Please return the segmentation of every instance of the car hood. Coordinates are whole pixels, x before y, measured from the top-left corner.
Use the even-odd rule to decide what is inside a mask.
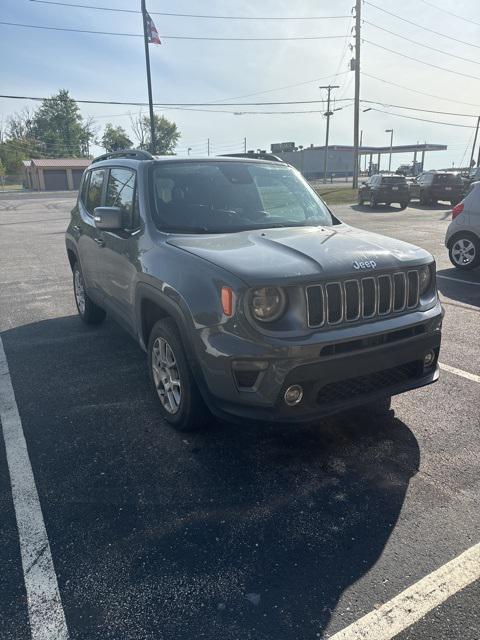
[[[189,235],[172,235],[166,240],[169,244],[198,256],[234,274],[250,285],[307,281],[322,278],[332,278],[377,272],[427,262],[432,259],[429,253],[413,245],[391,238],[341,224],[336,226],[266,229],[223,234]]]

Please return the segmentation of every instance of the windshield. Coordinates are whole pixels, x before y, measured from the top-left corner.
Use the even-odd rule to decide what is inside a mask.
[[[190,233],[219,233],[278,227],[332,226],[332,218],[326,206],[297,171],[283,164],[266,164],[246,162],[210,161],[206,162],[178,162],[155,166],[153,173],[153,187],[156,206],[155,223],[160,230]]]

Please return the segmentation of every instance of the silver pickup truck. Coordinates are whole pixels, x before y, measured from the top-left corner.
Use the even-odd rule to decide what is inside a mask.
[[[434,259],[426,251],[400,241],[356,229],[339,221],[295,169],[276,159],[229,157],[194,158],[154,157],[143,151],[123,151],[96,158],[85,173],[66,234],[66,247],[73,274],[75,299],[80,317],[87,323],[100,323],[107,312],[130,333],[147,353],[152,386],[163,418],[181,431],[200,428],[212,413],[223,418],[295,422],[310,421],[351,408],[366,407],[371,411],[389,408],[391,396],[434,382],[438,377],[438,360],[441,338],[442,310],[437,294]]]

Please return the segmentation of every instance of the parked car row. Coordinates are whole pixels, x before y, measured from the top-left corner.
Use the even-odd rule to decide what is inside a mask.
[[[362,205],[368,202],[371,209],[380,204],[389,205],[393,203],[399,204],[401,209],[406,208],[411,200],[418,200],[421,205],[431,205],[441,201],[449,202],[453,207],[461,201],[464,190],[464,183],[460,175],[448,172],[428,171],[421,174],[414,179],[407,180],[404,176],[396,174],[377,174],[372,176],[360,185],[358,193],[358,203]]]

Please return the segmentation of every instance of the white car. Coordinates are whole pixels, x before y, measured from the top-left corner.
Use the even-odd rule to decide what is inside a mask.
[[[465,198],[452,209],[452,221],[448,227],[445,240],[445,244],[449,251],[449,256],[451,261],[454,266],[460,269],[473,269],[480,266],[480,182],[474,182]]]

